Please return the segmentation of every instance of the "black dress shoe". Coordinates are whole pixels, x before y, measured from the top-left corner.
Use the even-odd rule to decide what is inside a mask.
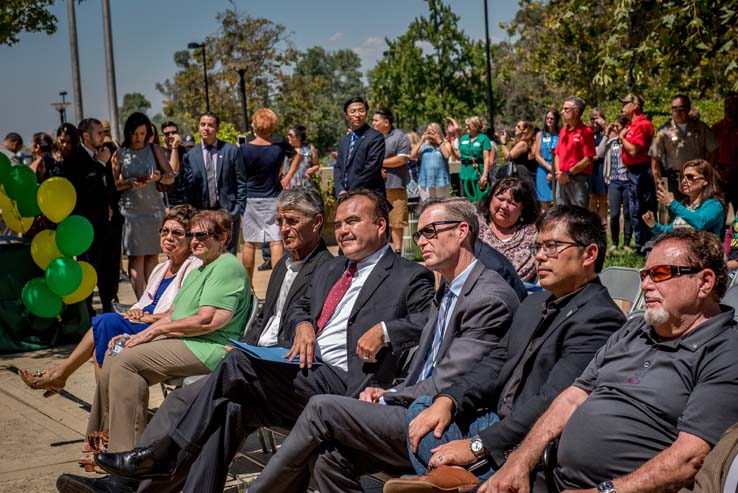
[[[63,474],[57,480],[56,485],[59,492],[64,493],[134,493],[137,489],[138,485],[138,481],[128,480],[111,476],[105,476],[100,478],[79,476],[70,474]]]
[[[176,453],[174,461],[168,461],[166,457],[158,457],[152,447],[136,448],[130,451],[115,453],[98,453],[94,458],[96,464],[108,473],[124,478],[137,479],[137,480],[163,478],[171,478],[174,472],[176,464]]]
[[[272,266],[270,261],[264,261],[261,265],[257,267],[257,270],[260,271],[267,271],[272,269]]]

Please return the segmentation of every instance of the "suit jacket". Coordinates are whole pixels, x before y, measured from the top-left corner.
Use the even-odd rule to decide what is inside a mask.
[[[102,234],[99,230],[106,228],[109,222],[109,207],[117,207],[114,200],[115,186],[111,172],[105,165],[92,158],[81,145],[64,160],[64,175],[74,186],[77,196],[77,200],[72,214],[83,216],[91,222],[96,232],[96,236]]]
[[[228,211],[232,218],[241,215],[245,209],[246,199],[246,174],[241,151],[234,145],[216,139],[217,156],[216,169],[217,175],[218,197],[220,207]],[[182,165],[184,180],[186,202],[199,210],[208,209],[207,205],[209,201],[207,182],[202,146],[197,144],[185,156]]]
[[[339,142],[337,159],[334,170],[334,183],[336,196],[345,191],[350,191],[362,188],[366,188],[377,191],[382,195],[386,195],[385,184],[382,174],[382,167],[385,151],[385,140],[384,135],[365,124],[363,128],[363,132],[356,143],[352,156],[348,160],[348,149],[350,141],[350,134],[344,135]]]
[[[554,399],[578,377],[597,351],[626,320],[622,312],[612,300],[597,278],[585,286],[562,307],[542,337],[539,347],[527,362],[513,403],[512,412],[499,422],[480,432],[485,447],[498,466],[504,464],[506,452],[518,445]],[[499,373],[495,373],[499,363],[490,357],[441,392],[455,401],[457,415],[477,415],[480,408],[497,411],[503,389],[526,350],[543,315],[546,301],[551,293],[538,292],[529,295],[521,304],[515,315],[507,342],[507,359]]]
[[[738,424],[730,427],[713,449],[707,456],[701,468],[695,477],[693,485],[688,488],[684,488],[678,493],[719,493],[723,492],[729,471],[732,464],[738,454]]]
[[[364,283],[350,314],[347,330],[348,372],[347,395],[356,397],[370,384],[388,387],[397,375],[401,355],[408,349],[417,345],[423,327],[426,323],[433,297],[434,275],[422,266],[404,259],[390,249],[382,257]],[[324,262],[314,270],[310,288],[304,296],[290,307],[285,338],[290,341],[294,339],[295,327],[302,322],[311,322],[314,327],[330,290],[347,268],[349,261],[343,255]],[[390,338],[390,345],[381,349],[378,354],[376,363],[368,363],[361,360],[355,353],[358,340],[365,332],[379,322],[385,322]]]
[[[475,255],[480,262],[486,267],[496,272],[501,275],[516,293],[521,301],[527,296],[527,291],[522,281],[511,263],[501,252],[479,239],[476,240],[475,247]]]
[[[485,359],[498,360],[501,367],[505,357],[505,347],[502,341],[510,326],[519,303],[517,295],[500,275],[477,262],[466,279],[448,322],[437,358],[437,362],[431,377],[416,383],[426,361],[426,356],[434,338],[439,304],[444,292],[443,288],[437,291],[433,307],[408,373],[407,379],[392,392],[384,393],[385,403],[407,407],[418,397],[424,395],[434,395],[452,382],[463,378],[469,370]]]
[[[286,298],[281,317],[277,345],[286,347],[290,345],[292,341],[285,337],[285,331],[288,309],[294,301],[300,299],[307,291],[314,271],[319,265],[333,258],[322,239],[318,245],[305,260],[304,264],[293,281]],[[245,340],[248,344],[257,345],[260,337],[266,327],[265,325],[274,314],[276,305],[287,270],[286,264],[289,254],[287,254],[278,261],[273,270],[269,280],[264,303],[254,323],[245,336]]]

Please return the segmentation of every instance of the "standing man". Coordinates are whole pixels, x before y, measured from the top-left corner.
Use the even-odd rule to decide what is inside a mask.
[[[652,236],[650,230],[641,217],[648,211],[656,211],[656,200],[654,182],[651,176],[650,159],[648,154],[654,134],[653,124],[643,114],[644,101],[640,96],[631,93],[620,99],[622,105],[622,115],[631,122],[618,134],[621,141],[621,159],[627,170],[629,182],[629,201],[632,229],[635,234],[635,246],[636,252],[641,253],[645,244]]]
[[[185,156],[183,166],[186,202],[200,210],[208,209],[212,210],[225,209],[230,215],[233,222],[233,232],[228,251],[236,255],[240,236],[241,215],[245,209],[246,199],[246,174],[241,152],[235,145],[217,139],[220,120],[217,114],[210,112],[203,112],[198,119],[198,126],[201,139],[201,144],[192,148]]]
[[[349,126],[348,132],[340,138],[334,172],[334,184],[336,196],[354,190],[364,188],[373,190],[382,195],[386,195],[384,179],[382,175],[382,169],[385,151],[385,140],[383,135],[366,124],[366,119],[368,112],[368,103],[362,98],[357,96],[345,101],[344,110]]]
[[[738,417],[738,368],[735,364],[738,340],[733,308],[719,304],[727,285],[727,272],[722,245],[714,234],[689,228],[677,228],[657,238],[640,276],[647,307],[643,317],[633,317],[607,341],[577,380],[557,397],[501,468],[478,491],[482,493],[514,493],[528,490],[531,473],[539,462],[547,443],[558,438],[557,464],[551,475],[558,491],[581,490],[606,493],[673,492],[690,485],[709,451]],[[535,493],[549,491],[539,473],[531,490]]]
[[[557,182],[556,193],[556,204],[561,205],[577,205],[587,208],[589,203],[589,177],[592,173],[595,154],[594,134],[591,128],[585,125],[580,119],[585,107],[585,101],[576,96],[570,96],[564,102],[562,109],[562,116],[565,126],[560,130],[558,144],[554,151],[554,169]]]
[[[21,135],[15,132],[10,132],[5,137],[0,147],[0,151],[8,157],[12,165],[18,165],[20,162],[17,155],[23,147],[23,141]]]
[[[385,150],[383,164],[383,172],[386,176],[385,183],[387,198],[392,208],[390,212],[391,242],[396,253],[401,253],[404,227],[408,225],[408,198],[406,188],[409,181],[409,171],[408,166],[411,150],[410,141],[406,134],[393,126],[393,113],[388,109],[376,109],[373,115],[372,127],[383,135],[385,139]]]
[[[733,210],[738,214],[738,91],[729,91],[724,100],[724,118],[713,125],[712,130],[720,147],[708,159],[716,169],[726,197],[733,206]]]
[[[182,164],[187,152],[182,144],[182,139],[177,124],[171,121],[167,121],[161,125],[162,143],[162,148],[166,158],[175,174],[175,181],[166,193],[166,202],[168,207],[172,207],[185,203],[185,193],[184,176],[182,172]]]

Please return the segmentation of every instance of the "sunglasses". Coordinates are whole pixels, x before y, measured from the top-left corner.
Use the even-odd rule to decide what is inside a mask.
[[[536,241],[530,249],[531,255],[535,257],[539,251],[549,258],[555,259],[565,250],[573,246],[582,247],[587,246],[579,242],[573,242],[557,240],[547,240],[540,243]]]
[[[169,136],[178,134],[178,131],[170,131],[168,132],[163,132],[164,137],[165,136]]]
[[[562,112],[567,113],[572,111],[576,108],[571,108],[563,107],[562,110]]]
[[[681,177],[682,180],[686,180],[691,183],[698,180],[703,179],[704,179],[704,176],[699,175],[683,174]]]
[[[686,106],[672,106],[671,109],[672,111],[677,112],[683,112],[688,110],[688,107]]]
[[[452,228],[445,228],[440,230],[436,226],[443,225],[451,224],[458,225],[463,221],[452,221],[437,221],[429,224],[417,231],[412,235],[414,242],[417,244],[421,236],[429,240],[437,238],[439,230],[440,232],[447,230],[454,229]]]
[[[694,274],[704,270],[700,267],[680,266],[670,265],[662,264],[664,265],[659,265],[639,271],[641,281],[645,280],[647,276],[650,277],[653,282],[657,283],[669,280],[674,277],[678,277],[684,275]]]
[[[210,232],[206,232],[198,231],[200,232],[196,232],[192,233],[192,232],[186,234],[186,237],[190,240],[194,239],[200,242],[203,242],[213,235],[214,234]]]
[[[162,227],[164,228],[160,228],[159,232],[162,237],[165,237],[171,234],[175,239],[180,239],[188,235],[182,230],[168,229],[170,228]]]

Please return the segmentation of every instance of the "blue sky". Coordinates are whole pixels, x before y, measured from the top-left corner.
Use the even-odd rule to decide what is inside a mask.
[[[173,60],[174,52],[217,31],[215,15],[230,6],[226,0],[199,1],[195,0],[111,0],[114,51],[119,103],[125,93],[142,92],[152,103],[151,115],[161,110],[162,96],[155,90],[155,84],[171,77],[176,70]],[[426,14],[426,3],[421,0],[375,0],[363,3],[332,0],[270,0],[257,2],[243,0],[235,2],[238,9],[254,17],[263,17],[285,25],[296,48],[303,50],[318,45],[328,50],[350,48],[362,57],[363,70],[372,68],[385,48],[384,38],[394,38],[403,33],[413,18]],[[59,122],[58,114],[49,104],[60,100],[58,93],[64,89],[73,97],[65,0],[58,0],[52,9],[59,22],[57,32],[51,36],[40,33],[20,35],[20,42],[11,47],[0,46],[0,64],[3,68],[0,85],[0,138],[10,131],[20,132],[27,144],[35,131],[53,132]],[[101,1],[87,0],[76,6],[84,112],[86,116],[108,118],[101,8]],[[473,38],[484,39],[483,0],[447,0],[461,18],[460,27]],[[499,22],[511,20],[518,7],[515,1],[489,0],[491,37],[503,40],[506,35],[498,26]],[[77,121],[71,106],[67,113],[70,121]]]

